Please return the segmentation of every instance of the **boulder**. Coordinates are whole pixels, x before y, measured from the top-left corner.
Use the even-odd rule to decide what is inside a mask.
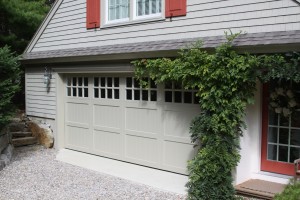
[[[33,136],[37,138],[39,144],[40,144],[47,148],[52,148],[54,144],[54,139],[52,131],[49,127],[43,124],[38,124],[34,122],[30,121],[32,122],[28,122],[28,127],[30,131],[31,131]]]

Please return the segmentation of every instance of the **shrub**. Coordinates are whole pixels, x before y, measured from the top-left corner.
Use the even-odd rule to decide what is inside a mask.
[[[20,87],[19,88],[20,76],[20,69],[18,59],[10,50],[9,47],[5,46],[6,47],[0,48],[0,130],[5,126],[10,119],[15,110],[15,106],[13,105],[11,101],[15,94],[15,93],[19,91]]]
[[[285,188],[283,192],[279,194],[275,195],[275,200],[300,200],[300,182],[299,182],[292,180]]]

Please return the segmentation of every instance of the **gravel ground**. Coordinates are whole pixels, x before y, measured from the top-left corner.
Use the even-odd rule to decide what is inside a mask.
[[[61,200],[75,200],[79,199],[90,200],[141,200],[178,200],[185,199],[185,196],[180,195],[159,190],[151,187],[115,177],[78,167],[55,160],[57,151],[53,149],[46,149],[41,146],[29,146],[25,147],[20,147],[15,149],[13,158],[11,163],[0,172],[0,199],[7,200]]]

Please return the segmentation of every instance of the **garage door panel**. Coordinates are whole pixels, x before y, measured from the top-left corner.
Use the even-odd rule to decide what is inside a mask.
[[[191,159],[195,156],[195,149],[194,149],[192,144],[183,143],[170,141],[164,141],[164,148],[163,146],[164,151],[163,155],[164,155],[163,161],[163,165],[168,169],[172,169],[175,171],[182,173],[187,173],[187,161]]]
[[[194,157],[194,150],[190,140],[189,126],[191,121],[200,111],[199,107],[194,99],[195,91],[187,91],[177,85],[172,83],[172,87],[164,85],[156,86],[154,82],[148,79],[151,88],[143,88],[139,86],[139,82],[132,77],[104,74],[81,75],[70,75],[66,76],[65,89],[65,143],[67,148],[81,151],[124,161],[156,168],[184,174],[187,174],[187,161]]]
[[[112,132],[104,131],[94,130],[94,139],[93,143],[94,149],[96,152],[106,156],[109,156],[115,158],[120,158],[122,153],[123,146],[122,141],[123,139],[121,134],[117,132]]]
[[[159,156],[160,156],[159,152],[161,152],[159,147],[160,147],[159,141],[157,139],[153,138],[142,137],[131,135],[126,135],[125,142],[125,157],[126,157],[131,160],[135,160],[140,164],[157,164],[160,160]]]
[[[160,113],[157,109],[141,108],[136,108],[129,107],[125,108],[125,124],[126,130],[140,131],[144,132],[155,133],[162,133],[162,122]]]
[[[90,122],[90,109],[89,104],[85,103],[66,103],[66,121],[69,122],[84,124],[89,124]]]
[[[185,110],[185,112],[176,110],[177,111],[171,110],[165,110],[164,113],[164,134],[167,136],[182,137],[180,138],[190,139],[190,135],[189,130],[190,124],[193,119],[197,114],[197,112],[195,111],[189,111]]]
[[[116,129],[120,129],[122,125],[122,118],[121,116],[122,110],[120,106],[104,105],[94,105],[93,110],[94,111],[93,113],[94,125],[100,127],[106,127]]]
[[[82,127],[66,126],[66,135],[67,147],[71,148],[75,148],[79,150],[88,151],[91,147],[93,138],[91,133],[90,133],[89,129],[83,128]]]

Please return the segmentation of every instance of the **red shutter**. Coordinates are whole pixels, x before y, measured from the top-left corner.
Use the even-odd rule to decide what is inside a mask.
[[[184,16],[185,16],[187,11],[186,10],[187,5],[186,0],[166,0],[165,2],[165,6],[166,10],[165,15],[167,17]]]
[[[86,10],[86,28],[88,29],[95,28],[99,28],[100,26],[100,0],[86,0],[86,5],[87,9]]]

